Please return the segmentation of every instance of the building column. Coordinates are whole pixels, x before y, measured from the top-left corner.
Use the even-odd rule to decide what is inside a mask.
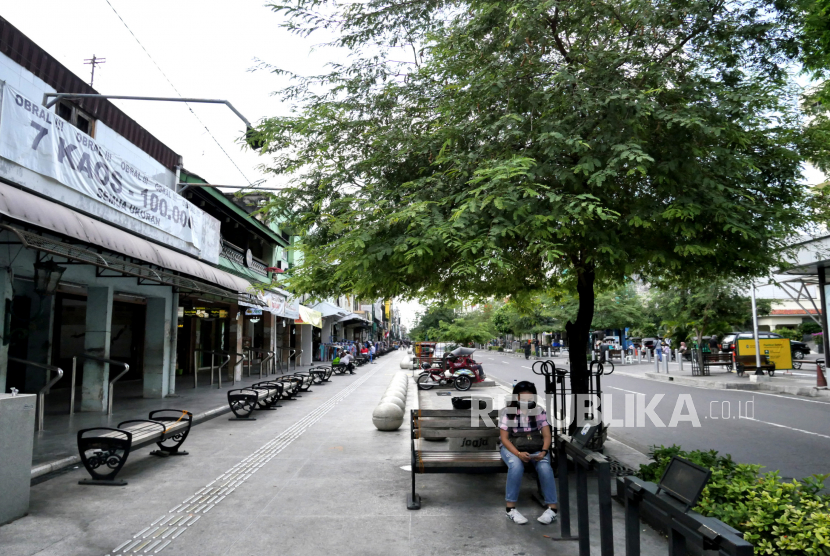
[[[170,324],[169,328],[170,332],[169,364],[168,387],[168,396],[176,393],[176,381],[178,365],[177,355],[178,357],[178,333],[179,335],[178,322],[179,294],[174,290],[171,297],[170,318]]]
[[[281,352],[283,369],[287,371],[289,367],[288,366],[290,362],[291,342],[291,327],[292,327],[290,319],[284,319],[282,331],[282,348]]]
[[[113,303],[113,291],[111,287],[104,286],[88,287],[88,292],[86,312],[84,349],[88,353],[105,358],[110,358]],[[81,411],[106,411],[108,402],[109,364],[93,360],[84,360],[84,367],[82,385]]]
[[[170,343],[171,329],[170,325],[171,315],[168,298],[147,298],[145,325],[143,384],[143,398],[164,398],[168,392],[170,369]]]
[[[11,330],[6,328],[3,323],[10,322],[6,314],[11,311],[12,289],[12,276],[9,269],[5,269],[0,272],[0,314],[0,334],[2,334],[2,340],[0,343],[0,394],[7,393],[7,388],[15,385],[7,385],[8,357],[8,343],[10,339]],[[16,386],[19,390],[23,387]]]
[[[229,310],[229,319],[230,323],[229,334],[229,347],[228,349],[231,353],[231,358],[228,364],[230,367],[229,372],[233,372],[234,380],[241,381],[242,378],[243,364],[239,364],[242,358],[235,353],[242,353],[242,343],[243,337],[244,317],[240,306],[236,304],[231,304]]]
[[[298,363],[302,366],[310,366],[313,358],[312,325],[308,324],[298,325],[298,332],[301,334],[300,339],[300,344],[302,351],[301,357]]]
[[[272,351],[274,350],[274,315],[264,309],[261,316],[263,323],[263,343],[262,348],[263,350]],[[265,354],[260,354],[263,360],[268,356]],[[267,368],[262,369],[265,374]],[[268,364],[274,364],[273,360]]]
[[[29,336],[27,344],[27,359],[42,364],[51,365],[55,301],[55,295],[41,297],[35,294],[32,287],[30,296],[32,300],[30,308],[30,321]],[[37,392],[51,379],[52,372],[41,369],[26,373],[25,386],[27,392]]]

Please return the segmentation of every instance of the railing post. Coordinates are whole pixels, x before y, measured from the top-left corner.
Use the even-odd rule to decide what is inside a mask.
[[[589,525],[587,471],[582,465],[576,462],[577,480],[577,522],[579,541],[579,550],[580,556],[590,556],[590,538]]]
[[[194,364],[193,370],[194,370],[194,382],[193,389],[197,388],[197,379],[199,366],[198,363],[198,356],[199,352],[198,350],[194,350],[194,356],[193,360]]]
[[[640,556],[640,510],[639,512],[640,497],[639,493],[631,488],[639,485],[631,485],[626,478],[625,493],[625,534],[626,556]]]
[[[601,543],[601,556],[613,556],[614,550],[612,535],[613,528],[610,462],[606,459],[601,462],[596,462],[598,486],[600,535]]]
[[[211,354],[211,380],[210,385],[213,386],[214,382],[214,355],[212,351]]]
[[[72,369],[70,391],[70,407],[69,414],[71,417],[74,413],[75,395],[76,372],[77,356],[73,356],[72,365]]]
[[[560,535],[562,539],[566,539],[571,538],[569,482],[568,471],[568,456],[563,442],[557,440],[558,456],[558,463],[559,471],[558,475],[559,481],[559,509]]]

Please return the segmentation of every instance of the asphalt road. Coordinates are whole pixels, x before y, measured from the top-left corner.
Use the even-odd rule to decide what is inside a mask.
[[[692,387],[616,374],[602,377],[603,394],[611,398],[611,419],[619,421],[611,425],[609,436],[647,454],[651,446],[676,444],[686,449],[715,450],[722,454],[730,454],[736,462],[762,464],[766,471],[780,470],[781,476],[800,478],[815,474],[830,473],[830,402],[796,396],[735,390],[715,390]],[[544,391],[544,377],[534,374],[531,369],[532,361],[478,351],[475,356],[482,364],[488,376],[503,384],[512,385],[514,380],[533,380],[540,393]],[[680,417],[674,427],[670,426],[673,413]],[[604,421],[608,421],[606,396]],[[653,408],[653,414],[646,411],[647,406]]]

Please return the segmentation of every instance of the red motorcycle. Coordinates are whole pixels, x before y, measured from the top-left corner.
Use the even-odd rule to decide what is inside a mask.
[[[423,362],[424,370],[417,378],[418,388],[428,390],[436,386],[453,385],[458,391],[466,391],[470,389],[473,383],[478,383],[485,380],[485,374],[481,365],[474,361],[471,356],[476,349],[460,347],[443,356],[440,367],[433,367]]]

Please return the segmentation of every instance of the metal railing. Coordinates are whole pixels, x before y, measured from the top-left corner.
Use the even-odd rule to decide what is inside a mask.
[[[260,363],[260,379],[263,375],[263,369],[265,368],[266,364],[270,362],[266,376],[273,374],[271,369],[276,352],[274,351],[256,348],[247,348],[248,355],[247,359],[248,363],[248,372],[247,376],[251,377],[251,368],[253,364],[253,353],[263,354],[267,354],[267,357],[261,358]]]
[[[108,396],[107,415],[111,415],[113,402],[114,388],[114,383],[127,373],[130,368],[129,364],[85,353],[85,354],[73,356],[73,364],[70,393],[70,415],[74,414],[74,409],[75,387],[77,359],[81,359],[92,360],[110,364],[120,365],[124,366],[124,370],[114,378],[109,381],[108,390]]]
[[[241,266],[247,266],[245,251],[226,240],[222,239],[221,246],[221,255],[225,258],[238,264]],[[267,277],[267,265],[262,261],[252,257],[251,264],[248,268],[252,271]]]
[[[62,378],[64,371],[60,368],[56,366],[52,366],[32,361],[9,357],[8,361],[20,363],[47,370],[47,383],[37,392],[36,429],[39,432],[44,430],[44,408],[45,396],[50,390],[52,386]],[[50,382],[48,373],[52,371],[56,372],[56,375]]]
[[[218,388],[221,388],[221,369],[230,362],[230,354],[224,352],[196,349],[194,352],[194,383],[193,388],[197,388],[198,382],[198,372],[204,370],[211,370],[210,386],[214,385],[214,369],[216,369],[215,360],[215,355],[223,355],[225,359],[218,368]],[[200,367],[198,361],[198,354],[209,354],[211,359],[211,364],[208,366]]]
[[[716,554],[734,556],[753,556],[754,546],[744,539],[741,532],[714,518],[707,517],[690,510],[687,506],[663,492],[657,484],[632,477],[626,477],[624,481],[625,513],[625,532],[626,556],[641,556],[640,533],[642,526],[640,519],[641,504],[645,503],[658,511],[664,518],[669,530],[668,554],[673,555],[690,553],[690,547],[696,547],[695,554],[713,550]]]
[[[610,461],[602,455],[571,442],[563,436],[557,435],[555,439],[558,456],[559,496],[559,517],[561,536],[557,540],[571,540],[579,542],[579,556],[590,556],[590,525],[588,493],[588,471],[595,470],[597,474],[597,490],[599,505],[600,556],[614,556]],[[569,470],[568,464],[569,457],[576,469],[577,521],[578,536],[571,536],[570,501]]]

